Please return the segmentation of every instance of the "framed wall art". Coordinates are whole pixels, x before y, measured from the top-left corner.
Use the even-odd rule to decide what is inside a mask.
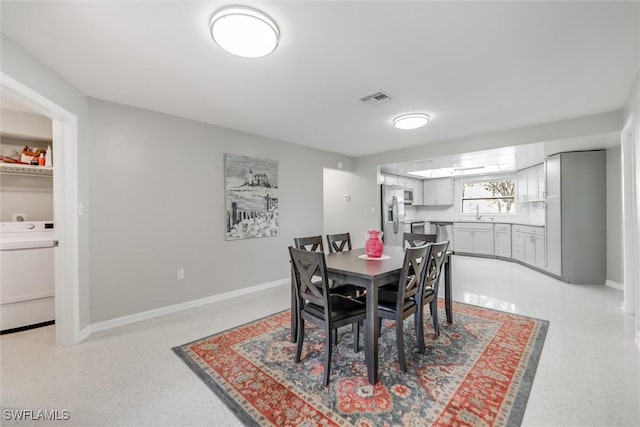
[[[234,240],[278,236],[278,161],[262,159],[227,153],[225,157],[226,240]]]

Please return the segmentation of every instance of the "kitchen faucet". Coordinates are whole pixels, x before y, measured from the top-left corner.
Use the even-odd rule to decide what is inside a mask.
[[[476,204],[475,210],[476,212],[476,220],[480,220],[481,217],[479,213],[479,204]]]

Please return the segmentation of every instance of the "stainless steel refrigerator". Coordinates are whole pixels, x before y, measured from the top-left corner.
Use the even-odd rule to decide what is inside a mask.
[[[384,234],[383,239],[385,245],[396,246],[403,246],[404,221],[405,216],[404,197],[404,188],[396,185],[381,185],[381,216],[381,228]]]

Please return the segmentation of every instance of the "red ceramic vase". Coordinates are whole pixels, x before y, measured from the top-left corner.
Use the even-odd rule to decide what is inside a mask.
[[[365,244],[366,255],[371,258],[380,258],[383,253],[383,243],[381,239],[383,233],[378,230],[369,230],[368,233],[368,239]]]

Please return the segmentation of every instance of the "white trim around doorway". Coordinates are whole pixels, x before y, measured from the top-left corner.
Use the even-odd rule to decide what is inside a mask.
[[[0,85],[6,90],[20,98],[35,111],[52,120],[53,154],[55,161],[53,180],[55,237],[61,244],[55,251],[55,299],[56,341],[58,345],[72,345],[81,342],[79,318],[79,224],[77,207],[79,206],[78,179],[78,122],[76,116],[12,77],[0,71]]]

